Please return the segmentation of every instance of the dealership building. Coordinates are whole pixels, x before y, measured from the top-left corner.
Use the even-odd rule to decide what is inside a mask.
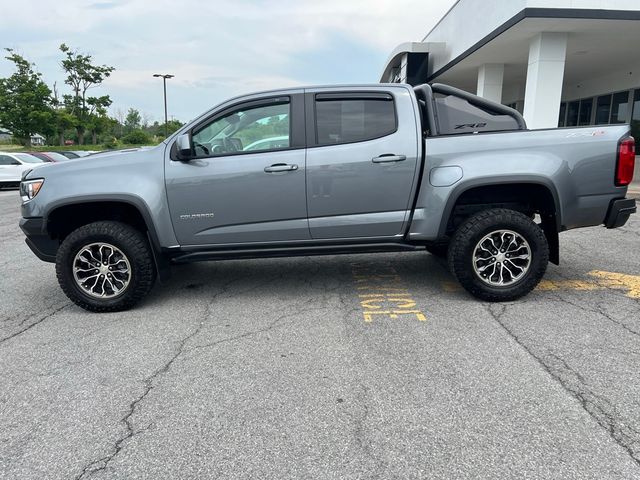
[[[458,0],[421,42],[402,43],[391,53],[381,77],[382,82],[426,83],[445,83],[513,107],[523,113],[530,129],[572,126],[631,123],[636,139],[640,141],[640,0]]]

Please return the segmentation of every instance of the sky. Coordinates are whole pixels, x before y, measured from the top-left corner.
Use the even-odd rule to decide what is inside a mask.
[[[131,107],[138,109],[149,122],[163,121],[162,79],[152,77],[154,73],[172,74],[176,77],[167,81],[169,118],[187,121],[230,97],[262,90],[304,85],[377,82],[392,48],[405,41],[420,41],[452,5],[454,0],[92,0],[0,0],[0,47],[13,49],[33,63],[51,88],[56,81],[59,93],[69,93],[60,66],[62,55],[58,48],[61,42],[82,53],[92,55],[96,63],[115,67],[115,72],[91,95],[110,95],[113,101],[110,113],[113,117]],[[11,62],[0,59],[0,78],[13,73]]]

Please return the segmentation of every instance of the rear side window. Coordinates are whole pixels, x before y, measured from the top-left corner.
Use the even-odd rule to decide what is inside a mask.
[[[394,133],[397,129],[397,124],[394,101],[392,96],[388,94],[374,94],[369,97],[339,98],[339,95],[326,94],[316,96],[316,133],[318,145],[331,145],[366,141],[382,137]]]

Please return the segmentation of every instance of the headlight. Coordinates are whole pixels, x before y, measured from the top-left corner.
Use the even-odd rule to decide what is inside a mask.
[[[20,192],[23,203],[32,200],[39,192],[44,182],[44,179],[37,179],[35,180],[22,181],[20,185]]]

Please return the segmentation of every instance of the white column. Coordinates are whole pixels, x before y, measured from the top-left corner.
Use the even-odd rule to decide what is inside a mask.
[[[568,36],[566,33],[544,32],[539,34],[531,41],[526,86],[524,109],[524,116],[529,129],[553,128],[557,127],[562,93]]]
[[[502,96],[504,73],[504,64],[484,64],[479,69],[478,74],[477,95],[494,102],[501,103],[502,101]]]

